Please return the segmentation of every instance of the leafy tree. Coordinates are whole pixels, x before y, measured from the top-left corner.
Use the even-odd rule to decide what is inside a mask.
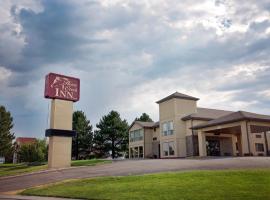
[[[12,158],[13,149],[12,140],[15,138],[14,133],[11,133],[11,129],[13,128],[13,119],[10,113],[11,112],[6,111],[5,107],[4,106],[0,106],[0,156],[2,156],[6,157],[6,160],[11,160]]]
[[[92,126],[90,125],[90,121],[89,121],[83,111],[77,111],[73,113],[73,131],[74,129],[77,133],[76,137],[73,138],[72,145],[72,155],[76,157],[77,161],[81,155],[82,158],[83,157],[89,157],[92,150],[93,142],[93,137]]]
[[[115,111],[111,111],[108,115],[102,117],[101,121],[95,126],[99,129],[95,131],[95,136],[94,138],[96,150],[101,154],[105,155],[110,153],[111,151],[111,155],[113,159],[121,155],[121,153],[125,152],[127,148],[128,144],[128,124],[126,120],[122,120],[119,113]]]
[[[44,139],[42,140],[37,140],[36,142],[27,144],[23,144],[23,145],[19,147],[18,152],[18,157],[20,162],[30,162],[28,163],[35,162],[42,162],[46,161],[47,157],[47,153],[48,149],[47,147],[46,140]]]
[[[148,114],[144,113],[142,113],[142,115],[138,118],[135,119],[135,121],[151,122],[153,122],[153,121]]]

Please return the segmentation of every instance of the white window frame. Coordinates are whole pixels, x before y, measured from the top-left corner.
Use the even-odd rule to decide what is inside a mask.
[[[162,135],[165,136],[173,135],[174,133],[174,126],[173,121],[166,121],[168,122],[164,122],[162,125]]]
[[[132,142],[143,141],[144,137],[144,130],[142,129],[136,129],[138,130],[130,131],[129,136],[129,141]]]
[[[162,148],[163,156],[167,157],[168,156],[174,156],[175,154],[175,142],[173,141],[169,141],[171,142],[165,142],[162,144]],[[173,151],[173,153],[171,153],[170,148],[171,146]],[[168,153],[165,153],[166,152]]]

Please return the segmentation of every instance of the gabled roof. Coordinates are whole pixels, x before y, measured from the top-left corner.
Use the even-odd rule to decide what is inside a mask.
[[[176,92],[172,94],[156,102],[156,103],[160,104],[161,103],[169,100],[174,98],[181,99],[193,100],[196,101],[200,99],[195,97],[194,97],[184,94],[177,92]]]
[[[194,120],[205,120],[207,121],[215,119],[229,114],[233,112],[231,111],[219,110],[217,109],[201,108],[198,107],[197,109],[197,113],[193,113],[186,116],[181,119],[184,121],[193,119]]]
[[[130,125],[129,129],[135,124],[137,124],[144,128],[155,128],[159,127],[159,122],[147,122],[139,121],[135,121]]]
[[[210,121],[203,124],[192,127],[192,129],[197,129],[209,127],[224,124],[226,124],[239,121],[246,120],[258,121],[265,122],[270,122],[270,116],[268,115],[263,115],[249,112],[241,111],[237,111],[221,117]]]

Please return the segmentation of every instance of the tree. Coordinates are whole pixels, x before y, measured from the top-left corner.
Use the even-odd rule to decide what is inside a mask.
[[[10,112],[6,111],[5,107],[4,106],[0,106],[0,156],[2,156],[6,157],[6,160],[10,160],[12,159],[13,149],[12,140],[15,138],[14,133],[11,133],[11,129],[13,128],[13,119]]]
[[[113,159],[117,157],[127,150],[128,144],[128,128],[129,128],[128,124],[126,120],[122,120],[119,113],[115,111],[111,111],[108,115],[102,117],[101,121],[95,126],[99,129],[95,131],[95,143],[97,151],[101,152],[101,154],[105,155],[110,153],[111,151],[111,156]]]
[[[78,160],[80,156],[86,158],[84,157],[89,157],[92,150],[93,141],[93,137],[92,126],[90,125],[90,121],[89,121],[83,111],[77,111],[73,113],[73,130],[75,130],[77,134],[73,139],[72,144],[72,155],[76,157],[77,161]]]
[[[19,147],[18,152],[18,157],[20,162],[30,162],[28,163],[35,162],[45,162],[47,158],[47,150],[48,150],[45,139],[41,140],[37,140],[36,142],[27,144],[23,144],[23,145]]]
[[[153,122],[153,121],[148,114],[144,113],[142,113],[142,115],[138,118],[135,119],[135,121],[151,122]]]

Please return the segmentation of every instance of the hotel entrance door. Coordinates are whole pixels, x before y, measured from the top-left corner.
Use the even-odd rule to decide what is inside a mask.
[[[207,156],[220,156],[220,141],[217,139],[207,139],[206,144],[207,152]]]

